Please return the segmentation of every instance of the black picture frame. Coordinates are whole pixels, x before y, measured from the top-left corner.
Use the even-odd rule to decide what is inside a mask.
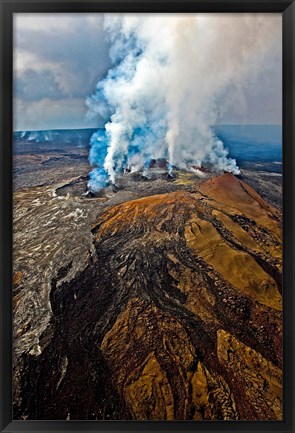
[[[189,431],[208,432],[279,432],[290,433],[295,431],[294,416],[295,411],[294,400],[294,328],[294,250],[295,246],[294,227],[294,210],[295,160],[294,156],[295,134],[295,113],[294,109],[295,91],[294,79],[295,71],[295,1],[285,0],[250,0],[246,1],[234,0],[204,0],[168,1],[114,0],[62,1],[54,0],[48,1],[0,0],[1,12],[1,109],[1,122],[0,126],[1,140],[0,154],[1,174],[0,196],[1,208],[1,266],[0,270],[1,286],[1,420],[1,432],[93,432],[173,432]],[[13,80],[12,76],[13,14],[19,12],[194,12],[281,12],[283,19],[283,275],[284,287],[283,306],[284,338],[283,351],[284,355],[283,388],[283,421],[225,421],[116,421],[12,421],[12,414],[12,278],[12,117],[12,102]]]

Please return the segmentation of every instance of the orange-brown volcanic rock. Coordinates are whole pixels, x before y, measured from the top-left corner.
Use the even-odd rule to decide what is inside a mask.
[[[281,235],[280,226],[280,211],[271,206],[267,203],[249,186],[232,175],[228,173],[221,176],[215,177],[205,182],[200,188],[200,192],[210,198],[217,202],[217,207],[219,202],[228,213],[237,214],[242,214],[263,227],[270,230],[275,234]],[[228,206],[225,208],[224,205]]]
[[[16,271],[13,276],[13,287],[14,289],[18,287],[21,284],[23,276],[22,272],[18,271]]]
[[[40,341],[42,353],[38,358],[24,357],[24,367],[29,373],[25,380],[40,391],[37,405],[31,400],[19,409],[21,416],[32,415],[38,418],[132,419],[257,420],[282,420],[282,395],[281,370],[282,366],[281,267],[281,214],[270,206],[252,189],[232,175],[226,174],[206,181],[196,193],[176,192],[143,198],[112,207],[100,214],[92,228],[96,255],[90,259],[88,267],[75,279],[58,285],[58,278],[52,283],[51,302],[54,317],[50,328]],[[65,267],[60,276],[66,275],[68,271]]]

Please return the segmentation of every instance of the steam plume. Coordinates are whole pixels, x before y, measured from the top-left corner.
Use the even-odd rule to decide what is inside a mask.
[[[111,44],[110,56],[113,64],[106,77],[98,83],[96,93],[86,100],[91,114],[100,114],[106,120],[104,132],[95,133],[91,140],[90,162],[94,168],[90,175],[90,189],[97,190],[105,186],[109,180],[115,182],[116,173],[128,165],[133,171],[147,166],[151,158],[166,158],[171,168],[173,164],[183,169],[192,164],[196,166],[206,163],[213,165],[217,169],[240,173],[235,160],[228,157],[228,153],[223,144],[214,134],[212,127],[222,112],[234,100],[243,102],[243,90],[251,77],[252,81],[263,65],[263,60],[278,37],[274,30],[273,21],[278,19],[278,15],[242,14],[231,15],[201,14],[156,15],[152,14],[110,14],[105,16],[104,25]]]

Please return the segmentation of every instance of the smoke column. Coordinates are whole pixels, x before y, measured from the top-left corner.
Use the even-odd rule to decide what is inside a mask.
[[[191,165],[209,164],[220,170],[239,173],[236,161],[228,157],[228,153],[223,144],[214,134],[212,127],[225,109],[234,102],[243,105],[243,93],[250,80],[254,79],[263,66],[263,60],[274,46],[274,41],[279,40],[279,35],[274,33],[273,21],[279,19],[277,14],[262,15],[258,14],[168,14],[106,14],[104,21],[105,32],[111,44],[110,57],[113,65],[105,78],[98,83],[96,93],[86,100],[90,115],[101,115],[105,120],[105,128],[93,135],[91,140],[90,163],[94,168],[90,174],[89,188],[99,190],[110,181],[115,183],[116,173],[128,166],[134,171],[148,166],[151,158],[166,158],[170,166],[175,165],[181,168],[187,168]]]

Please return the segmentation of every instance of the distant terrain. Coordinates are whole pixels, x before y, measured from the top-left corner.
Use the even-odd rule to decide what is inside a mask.
[[[282,211],[282,165],[279,127],[263,129],[252,125],[242,133],[239,126],[227,126],[215,128],[241,169],[241,175],[204,170],[201,175],[175,168],[173,177],[168,177],[165,168],[155,162],[148,179],[140,172],[119,174],[116,187],[109,185],[93,197],[86,196],[89,167],[88,158],[91,130],[15,132],[14,147],[14,276],[13,297],[14,319],[14,419],[109,419],[275,420],[282,420]],[[248,139],[252,144],[255,137],[261,141],[244,148]]]

